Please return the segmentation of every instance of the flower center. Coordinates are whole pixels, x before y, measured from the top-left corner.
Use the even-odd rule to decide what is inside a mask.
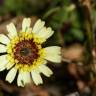
[[[27,48],[23,48],[20,50],[20,54],[23,56],[28,56],[31,52],[31,50]]]
[[[24,41],[20,41],[20,42],[16,44],[14,49],[15,49],[14,53],[14,57],[17,61],[18,59],[18,63],[23,64],[28,64],[29,65],[33,63],[35,59],[36,60],[39,56],[39,53],[38,55],[39,50],[38,46],[35,44],[36,43],[32,41],[34,40],[22,40]]]

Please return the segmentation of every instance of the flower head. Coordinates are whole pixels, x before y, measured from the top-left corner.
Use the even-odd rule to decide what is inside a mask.
[[[0,71],[2,71],[6,69],[8,70],[10,69],[6,77],[6,80],[10,83],[12,83],[15,78],[17,73],[18,73],[17,80],[17,85],[19,86],[23,86],[28,83],[30,83],[33,81],[36,85],[44,83],[40,75],[42,72],[45,76],[49,77],[53,74],[52,73],[51,69],[46,66],[48,60],[56,63],[60,63],[61,61],[60,50],[61,48],[57,46],[53,46],[44,48],[42,47],[42,43],[43,43],[54,33],[52,29],[50,27],[46,28],[45,26],[45,22],[40,20],[40,19],[36,21],[32,29],[30,26],[31,22],[30,18],[25,18],[22,23],[22,30],[18,31],[16,29],[14,24],[12,23],[11,23],[8,25],[7,26],[8,33],[7,36],[0,34],[0,43],[1,41],[0,48],[0,53],[4,53],[3,52],[6,54],[0,56]]]

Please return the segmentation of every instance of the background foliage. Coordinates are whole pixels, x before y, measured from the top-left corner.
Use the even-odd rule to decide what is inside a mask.
[[[69,80],[67,88],[60,88],[63,89],[66,91],[67,90],[69,94],[72,88],[73,88],[72,92],[77,91],[81,92],[80,94],[86,93],[87,95],[81,95],[84,96],[90,96],[92,95],[88,95],[89,94],[91,89],[93,94],[93,96],[96,96],[96,94],[93,90],[96,87],[93,83],[94,80],[95,82],[96,68],[96,23],[96,0],[0,0],[0,30],[3,28],[1,27],[5,25],[7,21],[12,20],[15,18],[18,18],[18,16],[26,16],[31,17],[33,16],[36,20],[36,18],[40,18],[45,21],[47,26],[51,26],[55,32],[55,34],[49,39],[48,43],[45,44],[48,45],[58,45],[62,47],[62,55],[64,60],[62,60],[64,65],[63,66],[64,69],[62,69],[62,65],[60,63],[61,69],[59,68],[59,70],[67,70],[65,66],[67,62],[68,68],[68,70],[72,70],[68,67],[70,65],[73,70],[78,70],[74,68],[78,65],[80,70],[80,68],[85,72],[87,72],[87,74],[83,74],[83,76],[80,75],[81,73],[79,75],[82,77],[75,76],[75,77],[71,74],[73,77],[71,79],[71,76],[67,74],[67,76],[64,72],[64,75],[60,75],[62,72],[58,75],[62,76],[58,78],[62,79],[62,81],[58,81],[62,83],[64,79],[60,78],[65,75],[64,82],[68,80]],[[76,90],[75,91],[76,87],[74,84],[74,79],[72,82],[72,79],[74,77],[77,81],[80,79],[88,88],[89,91],[87,92],[84,91],[84,92],[80,91],[81,89]],[[92,86],[90,87],[89,81],[94,85],[94,88]],[[58,69],[58,67],[56,66],[57,69],[55,69],[51,66],[55,71]],[[81,52],[83,49],[83,53],[84,54],[80,55],[82,52]],[[55,84],[57,79],[55,77]],[[88,83],[89,85],[86,85],[85,83]],[[78,88],[78,83],[76,83],[77,85]],[[66,84],[64,83],[65,85],[63,86],[66,86]],[[72,87],[70,90],[70,86]],[[2,94],[0,95],[0,96],[4,95]],[[78,80],[77,79],[77,77],[79,78]],[[65,94],[61,95],[64,96],[64,95]],[[17,24],[18,26],[18,21]],[[75,66],[73,67],[71,66]],[[71,73],[73,72],[75,74],[73,71]],[[73,87],[74,85],[74,89]]]

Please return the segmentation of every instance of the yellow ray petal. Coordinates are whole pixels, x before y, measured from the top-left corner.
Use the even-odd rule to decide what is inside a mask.
[[[54,33],[54,31],[50,28],[52,27],[48,27],[46,30],[46,37],[45,35],[46,39],[47,39],[53,35]]]
[[[14,66],[14,63],[8,62],[7,66],[6,64],[6,69],[8,70]]]
[[[50,37],[53,35],[54,31],[52,31],[52,30],[49,26],[48,28],[44,27],[40,30],[40,31],[34,34],[34,38],[37,38],[39,43],[43,43],[44,42]]]
[[[8,37],[3,34],[0,34],[0,42],[4,44],[8,44],[10,41]]]
[[[6,65],[8,62],[7,58],[6,60],[7,56],[8,55],[4,55],[0,56],[0,71],[1,71],[5,70],[6,66]]]
[[[31,72],[32,78],[34,83],[37,85],[44,83],[43,82],[42,77],[41,79],[40,73],[35,70],[34,70],[32,71]]]
[[[33,33],[36,33],[40,31],[44,26],[45,22],[40,20],[41,19],[37,20],[34,26],[33,27]]]
[[[17,85],[23,87],[24,87],[23,81],[23,77],[21,73],[19,73],[18,76],[17,81]]]
[[[44,48],[45,50],[45,55],[46,53],[45,59],[46,59],[53,62],[60,63],[61,61],[61,54],[60,56],[61,52],[61,48],[57,46],[51,46],[53,47],[48,47]]]
[[[17,32],[14,24],[12,23],[11,23],[7,25],[7,29],[9,33],[8,35],[10,38],[14,38],[12,37],[17,36]]]
[[[6,77],[6,81],[9,81],[7,82],[12,83],[15,78],[17,71],[17,70],[14,66],[8,73]]]
[[[6,46],[1,44],[0,45],[0,53],[6,52]]]
[[[39,38],[44,38],[46,35],[46,27],[43,27],[39,32],[35,33],[35,36]]]
[[[53,73],[50,68],[49,68],[45,65],[40,65],[39,67],[39,71],[43,73],[45,76],[50,77]]]
[[[19,72],[18,78],[17,81],[18,86],[23,86],[29,83],[31,83],[31,79],[30,74],[29,72]]]
[[[25,30],[29,28],[31,23],[31,19],[29,18],[24,18],[22,24],[22,32],[23,32],[27,31]]]

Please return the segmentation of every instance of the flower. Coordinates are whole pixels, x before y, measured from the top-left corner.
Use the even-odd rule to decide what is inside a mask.
[[[14,24],[12,23],[8,24],[7,27],[8,32],[7,36],[3,34],[0,34],[0,43],[1,41],[0,48],[0,53],[4,53],[4,55],[1,55],[0,58],[0,71],[2,71],[6,69],[8,70],[10,69],[6,77],[6,81],[7,81],[10,83],[12,83],[16,76],[17,75],[17,85],[19,86],[23,86],[28,83],[31,83],[32,81],[37,85],[42,84],[43,82],[43,81],[40,74],[43,73],[45,76],[50,77],[53,73],[50,68],[47,67],[47,61],[51,61],[56,63],[60,63],[61,61],[61,48],[57,46],[54,46],[43,48],[42,45],[49,37],[53,35],[54,32],[53,31],[50,27],[46,28],[45,26],[45,22],[40,20],[40,19],[36,21],[36,22],[33,27],[33,28],[30,27],[31,23],[31,19],[29,18],[24,18],[22,24],[22,31],[21,29],[18,33],[17,31]],[[16,74],[18,73],[18,75]]]

